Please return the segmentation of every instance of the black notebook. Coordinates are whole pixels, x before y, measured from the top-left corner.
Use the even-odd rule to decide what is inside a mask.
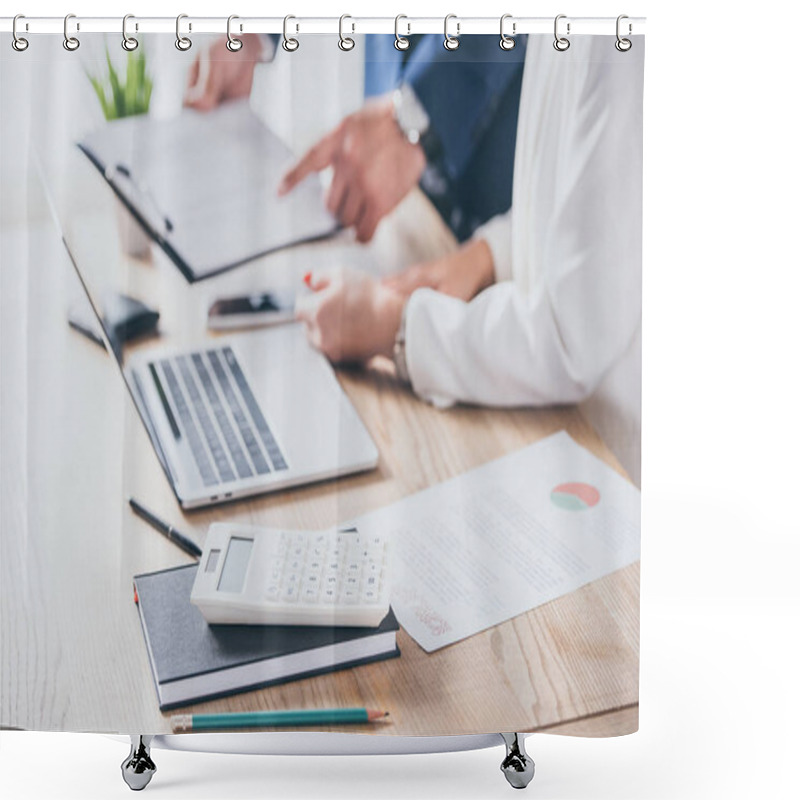
[[[127,208],[190,281],[200,280],[277,249],[330,235],[337,230],[337,222],[326,208],[319,176],[311,175],[283,198],[276,193],[283,176],[296,159],[287,146],[258,119],[246,101],[228,102],[216,110],[204,113],[185,109],[176,117],[161,120],[147,115],[132,116],[109,122],[77,144]]]
[[[209,625],[200,612],[190,601],[197,565],[189,565],[152,573],[135,576],[134,583],[142,626],[158,694],[160,709],[165,710],[191,703],[359,665],[401,655],[396,643],[398,623],[391,609],[378,628],[348,628],[281,626]]]

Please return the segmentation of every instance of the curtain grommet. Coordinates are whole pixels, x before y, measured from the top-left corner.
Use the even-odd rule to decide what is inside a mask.
[[[564,36],[559,36],[559,21],[568,17],[564,14],[560,14],[555,17],[554,24],[554,37],[553,48],[560,52],[563,52],[569,49],[571,43],[569,39]],[[566,35],[569,36],[571,32],[571,26],[570,22],[567,22],[566,29]]]
[[[299,42],[297,38],[291,37],[288,34],[288,24],[290,20],[296,20],[296,17],[292,15],[288,15],[284,18],[283,29],[283,33],[282,48],[288,52],[295,52],[299,47]],[[299,25],[296,24],[296,32],[299,32]]]
[[[128,52],[133,52],[138,48],[139,44],[138,39],[128,35],[127,30],[128,20],[136,18],[131,14],[127,14],[123,17],[122,28],[122,40],[121,44],[122,48]],[[134,29],[138,32],[138,23],[134,23]]]
[[[232,31],[232,21],[240,18],[236,15],[229,15],[227,23],[227,37],[226,46],[229,51],[233,53],[239,52],[243,47],[243,41],[240,39],[233,36]],[[240,30],[241,32],[241,25]]]
[[[343,24],[346,19],[352,19],[351,15],[345,14],[339,18],[339,40],[338,45],[339,49],[345,52],[348,52],[353,50],[355,46],[355,41],[351,36],[345,37],[343,33]],[[351,33],[355,33],[355,24],[351,22]]]
[[[499,46],[501,50],[508,51],[513,50],[516,45],[515,37],[516,33],[516,23],[512,21],[512,33],[510,36],[505,33],[504,26],[507,19],[513,19],[512,14],[503,14],[500,19],[500,35]]]
[[[632,40],[621,36],[621,20],[630,18],[626,15],[621,15],[617,17],[616,24],[616,37],[615,48],[620,52],[628,52],[632,47]],[[628,25],[628,35],[632,34],[632,26],[630,22]]]
[[[24,52],[29,46],[29,42],[26,38],[19,36],[17,29],[19,19],[25,19],[25,15],[19,14],[14,16],[12,26],[12,46],[15,51],[20,52]],[[26,24],[26,31],[27,29],[27,22]]]
[[[444,37],[443,45],[445,49],[452,52],[458,49],[460,45],[459,37],[460,33],[460,22],[459,22],[456,14],[449,14],[445,16],[444,25]],[[456,19],[456,34],[454,35],[450,34],[448,28],[450,19]]]
[[[178,50],[182,52],[188,51],[192,46],[192,41],[188,36],[184,36],[181,32],[180,27],[181,20],[188,18],[188,14],[179,14],[176,19],[176,38],[175,45]],[[189,33],[192,30],[190,22],[189,24]]]
[[[77,15],[70,13],[65,16],[64,21],[64,38],[63,45],[64,49],[70,52],[73,52],[79,48],[80,44],[80,40],[76,37],[69,34],[68,25],[70,19],[75,19]],[[80,30],[79,23],[76,23],[76,30]]]
[[[408,50],[410,43],[409,39],[406,37],[410,36],[410,23],[407,22],[407,31],[406,36],[401,36],[399,32],[399,23],[401,19],[409,19],[406,15],[402,14],[395,17],[395,39],[394,46],[397,50],[402,52]]]

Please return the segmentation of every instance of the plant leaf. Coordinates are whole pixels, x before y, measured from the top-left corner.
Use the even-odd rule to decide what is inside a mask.
[[[137,56],[132,52],[128,52],[126,70],[126,81],[124,91],[124,101],[125,111],[124,116],[128,116],[135,113],[137,89]]]
[[[107,47],[106,49],[106,58],[109,70],[109,79],[112,91],[113,100],[117,118],[125,116],[125,102],[123,90],[120,84],[119,78],[111,60]]]
[[[153,82],[146,69],[147,58],[144,49],[134,52],[128,52],[124,79],[124,84],[120,79],[120,75],[113,65],[107,45],[105,50],[108,72],[106,77],[101,78],[87,74],[100,103],[106,120],[110,120],[148,112],[153,86]]]
[[[108,120],[112,118],[113,111],[109,104],[104,87],[99,79],[93,76],[87,75],[99,100],[105,119]]]

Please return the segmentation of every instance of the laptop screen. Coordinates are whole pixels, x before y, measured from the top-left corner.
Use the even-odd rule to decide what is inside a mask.
[[[113,251],[111,242],[105,243],[102,231],[105,226],[99,225],[94,237],[96,244],[92,260],[84,259],[84,269],[73,252],[73,243],[80,240],[80,229],[76,222],[81,206],[78,189],[82,184],[78,159],[71,157],[67,160],[75,172],[67,171],[68,178],[57,187],[55,181],[48,175],[39,155],[33,150],[32,157],[39,190],[47,207],[57,234],[61,240],[83,291],[71,299],[68,315],[70,327],[103,346],[113,355],[121,369],[123,364],[122,327],[113,320],[120,320],[126,296],[114,286],[111,270],[106,273],[104,281],[100,279],[100,270],[86,270],[87,263],[107,263]],[[104,305],[110,307],[111,317],[105,312]]]

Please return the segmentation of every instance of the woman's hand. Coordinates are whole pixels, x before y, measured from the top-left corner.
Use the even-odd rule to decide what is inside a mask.
[[[314,293],[297,299],[296,317],[304,322],[310,342],[333,362],[365,361],[376,355],[392,356],[394,342],[402,317],[404,297],[366,274],[345,267],[325,274],[306,276],[306,282]]]
[[[484,239],[469,241],[453,253],[433,261],[412,266],[397,274],[383,278],[383,285],[406,297],[420,287],[428,287],[463,300],[468,301],[495,281],[492,252]]]

